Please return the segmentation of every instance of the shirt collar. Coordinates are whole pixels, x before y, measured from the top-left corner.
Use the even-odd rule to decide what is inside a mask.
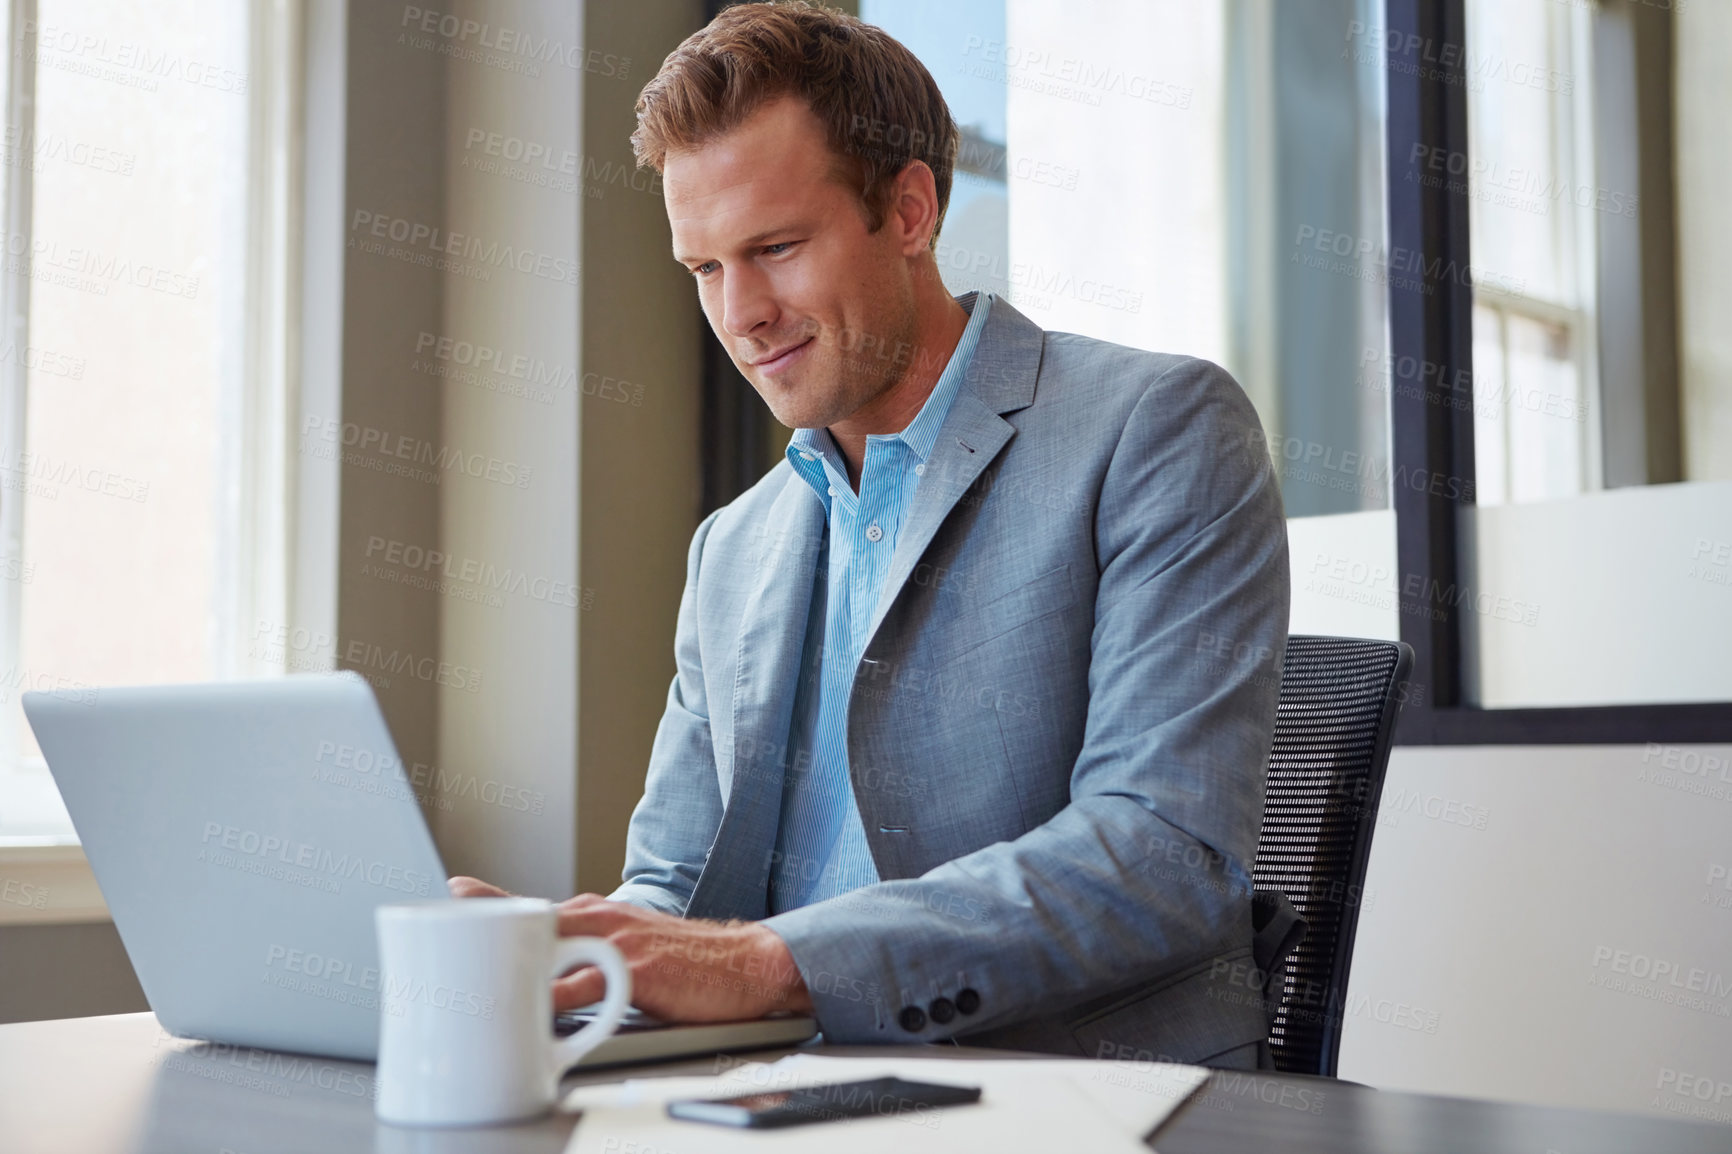
[[[965,378],[995,298],[991,293],[978,293],[973,301],[968,323],[931,393],[914,419],[899,433],[868,435],[868,442],[900,440],[920,463],[924,463],[935,446],[938,435]],[[835,460],[837,450],[827,429],[796,429],[785,451],[791,464],[817,491],[826,504],[831,483],[820,463],[839,468],[840,462]]]

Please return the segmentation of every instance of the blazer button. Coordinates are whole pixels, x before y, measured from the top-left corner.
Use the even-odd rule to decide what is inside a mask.
[[[971,988],[965,988],[959,992],[955,1000],[955,1008],[964,1015],[971,1015],[979,1009],[981,1002],[981,998],[978,992]]]
[[[908,1006],[901,1011],[899,1017],[899,1023],[906,1032],[918,1032],[925,1027],[927,1019],[926,1015],[918,1006]]]
[[[932,1021],[941,1025],[950,1022],[956,1016],[956,1006],[952,1001],[941,996],[935,999],[929,1006],[929,1014]]]

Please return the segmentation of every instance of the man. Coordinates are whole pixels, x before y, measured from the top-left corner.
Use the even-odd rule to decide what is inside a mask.
[[[670,55],[638,101],[637,157],[662,172],[675,256],[692,274],[706,317],[742,372],[794,434],[784,462],[696,530],[678,622],[675,675],[630,833],[623,885],[608,898],[585,894],[561,906],[561,933],[608,935],[632,964],[635,1003],[659,1017],[698,1022],[806,1010],[834,1043],[966,1040],[1072,1054],[1137,1053],[1226,1066],[1255,1067],[1267,1026],[1258,992],[1243,982],[1252,957],[1251,878],[1288,610],[1287,550],[1280,498],[1255,413],[1238,386],[1215,365],[1042,331],[1000,298],[947,295],[934,256],[958,135],[932,77],[896,40],[848,16],[795,3],[731,7]],[[557,984],[561,1006],[598,1000],[600,976],[585,970]],[[460,896],[501,892],[473,879],[452,879]]]

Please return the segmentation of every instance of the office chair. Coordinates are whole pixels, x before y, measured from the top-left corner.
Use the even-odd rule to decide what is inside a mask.
[[[1261,937],[1273,933],[1278,940],[1268,965],[1266,994],[1272,1014],[1268,1045],[1277,1071],[1335,1076],[1349,971],[1371,840],[1397,715],[1406,692],[1414,654],[1405,643],[1296,634],[1288,638],[1254,876],[1254,918]],[[1296,924],[1278,895],[1282,895],[1304,921]]]

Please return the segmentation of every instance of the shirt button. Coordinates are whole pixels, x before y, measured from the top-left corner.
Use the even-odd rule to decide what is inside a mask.
[[[876,542],[880,540],[883,536],[883,532],[878,524],[873,523],[865,530],[865,535],[869,541]]]
[[[801,452],[800,455],[805,461],[813,461],[816,459],[815,455],[809,452]]]
[[[832,496],[832,497],[836,496],[836,490],[832,487],[828,487],[828,495]]]
[[[924,476],[925,470],[924,462],[916,465],[914,470],[917,476]]]

